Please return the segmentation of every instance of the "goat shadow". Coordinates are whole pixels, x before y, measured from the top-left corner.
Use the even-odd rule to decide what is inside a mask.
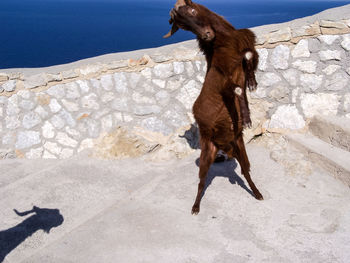
[[[2,262],[8,254],[29,237],[39,230],[43,230],[44,232],[49,233],[52,228],[60,226],[63,222],[65,220],[58,209],[53,209],[41,208],[34,206],[32,210],[27,211],[19,213],[15,208],[14,211],[17,215],[21,217],[34,213],[34,214],[17,225],[9,229],[0,232],[0,262]]]
[[[228,179],[228,180],[232,185],[237,184],[251,195],[251,196],[255,198],[254,194],[253,193],[245,184],[245,183],[241,177],[236,174],[235,170],[237,167],[237,163],[235,159],[231,160],[228,160],[220,162],[215,162],[211,165],[207,175],[206,180],[205,186],[201,198],[204,196],[207,189],[211,184],[213,181],[215,177],[223,177]],[[199,157],[196,161],[196,165],[199,167],[200,160]]]

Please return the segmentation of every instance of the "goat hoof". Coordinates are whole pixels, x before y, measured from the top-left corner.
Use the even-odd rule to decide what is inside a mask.
[[[258,200],[264,200],[263,196],[261,195],[263,194],[258,193],[256,195],[255,193],[255,198]]]
[[[195,205],[192,207],[192,212],[191,210],[192,215],[199,215],[197,214],[201,211],[200,210],[199,206]]]
[[[252,125],[251,121],[247,121],[249,122],[244,122],[243,124],[243,128],[246,129],[247,128],[251,128],[252,126]]]

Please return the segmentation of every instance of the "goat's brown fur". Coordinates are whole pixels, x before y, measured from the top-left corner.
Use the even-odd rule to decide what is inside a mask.
[[[199,127],[201,148],[198,193],[192,209],[192,214],[197,214],[200,209],[200,203],[204,188],[206,176],[210,166],[214,161],[219,149],[225,151],[229,157],[237,159],[240,164],[242,172],[257,199],[262,201],[263,197],[250,178],[250,164],[247,156],[243,139],[243,130],[244,118],[248,117],[250,122],[248,103],[246,95],[246,85],[256,87],[254,72],[258,62],[258,55],[254,47],[255,41],[255,36],[253,32],[247,29],[236,30],[232,25],[220,16],[212,12],[203,6],[188,0],[180,0],[171,12],[171,21],[173,27],[169,35],[173,34],[179,28],[191,31],[197,35],[199,46],[204,53],[207,61],[207,72],[201,92],[193,106],[193,114]],[[253,56],[250,60],[245,58],[246,52],[251,52]],[[241,94],[236,91],[241,88]]]

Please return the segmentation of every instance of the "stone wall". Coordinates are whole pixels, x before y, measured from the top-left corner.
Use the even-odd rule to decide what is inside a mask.
[[[195,129],[191,128],[194,121],[191,111],[192,105],[199,93],[205,76],[206,66],[204,58],[197,48],[194,40],[161,48],[104,56],[71,64],[41,69],[0,70],[0,158],[24,157],[29,158],[68,158],[87,148],[105,144],[112,134],[129,134],[126,140],[133,141],[130,147],[146,146],[141,152],[157,152],[163,154],[171,150],[178,156],[194,147]],[[301,130],[305,128],[309,119],[316,115],[338,115],[350,117],[350,5],[330,10],[315,16],[278,25],[271,25],[252,29],[257,33],[260,61],[257,76],[258,90],[249,96],[254,127],[245,131],[246,141],[265,131]]]

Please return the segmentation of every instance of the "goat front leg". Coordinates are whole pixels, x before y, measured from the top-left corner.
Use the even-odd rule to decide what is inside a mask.
[[[198,185],[198,190],[194,205],[193,204],[192,210],[192,214],[198,215],[197,214],[199,213],[200,209],[200,204],[204,190],[207,174],[211,165],[214,161],[216,155],[218,151],[217,147],[211,141],[207,139],[201,139],[201,151],[199,169],[199,177],[200,181]]]
[[[244,70],[245,74],[246,84],[245,82],[246,87],[248,87],[250,91],[253,91],[257,89],[257,82],[255,76],[255,72],[258,62],[258,56],[257,52],[254,52],[250,50],[246,50],[244,54],[243,65]]]
[[[233,90],[235,94],[235,95],[238,99],[241,116],[242,122],[243,127],[246,128],[246,127],[251,128],[252,122],[251,123],[250,113],[247,96],[246,97],[246,93],[242,88],[235,86],[233,86]]]

